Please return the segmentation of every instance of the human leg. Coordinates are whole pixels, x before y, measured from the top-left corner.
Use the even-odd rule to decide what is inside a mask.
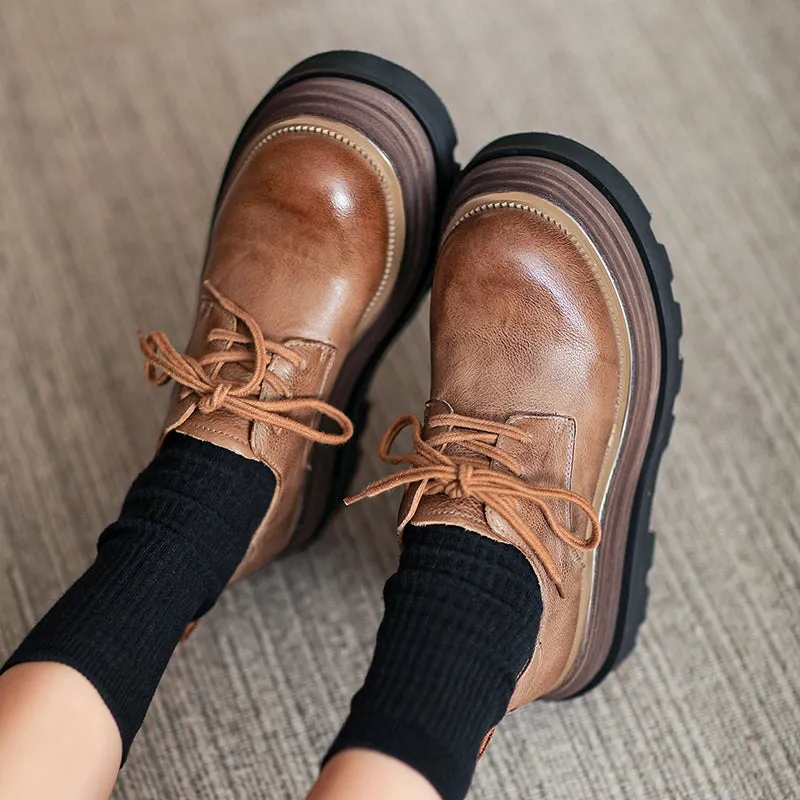
[[[304,545],[316,534],[339,503],[358,459],[356,442],[341,448],[365,423],[367,390],[377,361],[416,308],[430,283],[429,252],[442,198],[453,174],[453,128],[440,102],[421,81],[395,65],[364,54],[336,53],[312,57],[286,74],[248,120],[230,158],[215,207],[194,331],[185,352],[178,351],[161,331],[140,338],[151,382],[176,384],[157,457],[133,485],[119,519],[101,537],[95,563],[40,622],[9,661],[0,684],[0,731],[17,728],[22,715],[33,738],[45,727],[53,732],[47,752],[40,751],[37,775],[19,761],[14,771],[32,786],[47,771],[68,796],[67,776],[59,768],[77,743],[105,756],[88,760],[98,767],[96,785],[100,797],[139,727],[170,654],[186,627],[209,609],[225,585],[258,569],[281,552]],[[97,713],[96,725],[72,727],[66,713],[74,703],[33,702],[58,688],[65,699],[82,697]],[[0,762],[17,762],[9,738],[0,738]],[[90,737],[110,720],[117,726],[95,746]],[[93,777],[76,768],[76,791]]]
[[[405,485],[399,525],[404,549],[398,573],[387,583],[385,612],[372,665],[327,761],[351,748],[370,748],[400,760],[423,775],[445,800],[463,798],[476,762],[502,713],[542,697],[563,698],[591,689],[630,652],[643,615],[652,542],[648,522],[656,470],[668,437],[680,376],[680,315],[671,293],[669,263],[649,228],[649,216],[629,183],[596,154],[558,137],[525,135],[500,141],[486,149],[466,171],[455,194],[436,269],[431,309],[432,389],[424,426],[409,415],[391,426],[380,447],[383,459],[409,468],[372,485],[356,499]],[[489,571],[456,568],[459,578],[476,577],[480,591],[513,601],[512,611],[487,601],[474,608],[462,583],[451,581],[453,541],[439,539],[442,524],[466,542],[474,538],[483,543],[482,565],[509,548],[520,560],[518,598]],[[415,589],[398,580],[423,546],[439,550],[417,613],[409,612]],[[486,699],[501,694],[483,672],[477,684],[456,674],[476,674],[490,660],[514,676],[504,695],[506,704],[486,714]],[[406,425],[412,427],[415,451],[405,457],[389,454],[394,438]],[[513,621],[528,645],[527,659],[499,632]],[[516,567],[508,561],[502,571],[510,581]],[[457,661],[455,670],[440,669],[450,659]],[[486,638],[475,637],[475,620]]]

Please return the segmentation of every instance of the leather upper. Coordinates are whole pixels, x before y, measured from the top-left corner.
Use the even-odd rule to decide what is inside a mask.
[[[495,448],[514,457],[521,469],[519,477],[529,485],[569,489],[591,502],[596,499],[613,446],[615,428],[628,388],[621,364],[620,326],[612,311],[603,281],[598,279],[598,266],[557,222],[529,208],[487,208],[460,221],[443,243],[436,268],[431,309],[432,389],[425,419],[451,413],[508,424],[529,434],[523,441],[499,434]],[[530,499],[514,498],[514,507],[551,554],[563,578],[561,594],[524,538],[499,514],[473,498],[452,497],[442,492],[423,495],[410,522],[417,525],[454,524],[517,547],[527,556],[541,583],[544,611],[533,661],[520,679],[510,707],[514,708],[556,688],[571,652],[586,591],[584,554],[557,537],[536,504]],[[556,521],[581,538],[588,537],[586,516],[565,501],[555,499],[548,504]],[[408,488],[399,513],[403,521],[414,498],[414,486]],[[458,459],[459,444],[447,444],[443,452]],[[487,466],[499,471],[506,468],[487,459]],[[436,433],[428,427],[423,435]]]
[[[213,225],[203,277],[220,294],[251,315],[266,339],[279,343],[299,356],[293,363],[279,354],[268,353],[268,370],[281,379],[289,397],[326,398],[367,313],[373,312],[385,300],[391,212],[381,175],[359,149],[325,131],[279,130],[277,134],[257,137],[245,151],[233,171]],[[249,573],[286,547],[299,512],[311,441],[289,430],[234,414],[222,407],[209,411],[197,407],[196,397],[177,386],[165,427],[226,447],[248,458],[260,460],[274,472],[277,486],[272,504],[233,580]],[[212,329],[236,330],[242,323],[203,288],[187,355],[198,358],[210,350],[231,345],[206,339]],[[246,382],[250,365],[232,363],[221,366],[217,379]],[[262,399],[277,399],[280,394],[265,380],[255,394]],[[317,425],[313,411],[291,411],[290,415],[311,426]]]

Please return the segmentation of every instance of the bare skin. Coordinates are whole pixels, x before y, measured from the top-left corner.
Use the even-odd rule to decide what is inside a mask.
[[[115,783],[121,759],[122,744],[116,723],[101,697],[89,681],[70,667],[56,663],[42,662],[15,666],[0,677],[0,799],[9,800],[107,800]],[[307,800],[426,800],[440,800],[439,795],[421,775],[400,761],[380,753],[362,749],[352,749],[340,753],[328,762],[308,795]]]
[[[22,663],[0,676],[0,797],[4,800],[107,800],[115,782],[121,761],[122,745],[117,725],[101,697],[89,681],[72,668],[56,663]]]
[[[440,796],[428,781],[417,772],[402,762],[381,753],[364,749],[351,749],[340,752],[327,763],[306,799],[309,800],[404,800],[440,800]]]

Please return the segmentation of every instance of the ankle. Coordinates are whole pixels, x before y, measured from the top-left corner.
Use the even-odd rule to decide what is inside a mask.
[[[395,758],[373,750],[353,748],[342,751],[328,761],[306,800],[374,800],[377,796],[383,800],[439,800],[440,796],[426,778],[403,762]]]
[[[446,800],[465,796],[484,736],[504,715],[519,675],[531,657],[542,609],[538,580],[526,558],[515,548],[453,526],[408,527],[404,535],[404,547],[398,571],[387,583],[385,591],[386,612],[377,637],[375,654],[363,687],[353,699],[350,714],[327,758],[351,747],[371,748],[399,759],[423,775]]]

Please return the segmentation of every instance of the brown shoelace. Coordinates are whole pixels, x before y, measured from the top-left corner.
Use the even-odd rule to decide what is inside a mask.
[[[163,385],[171,379],[183,387],[181,398],[194,394],[194,410],[207,414],[223,409],[248,420],[258,421],[293,432],[313,442],[337,445],[348,441],[353,433],[353,424],[342,411],[319,399],[307,397],[292,398],[284,380],[269,370],[270,354],[283,358],[295,368],[302,367],[303,357],[286,346],[266,339],[253,317],[219,292],[208,280],[202,286],[214,297],[221,307],[236,317],[246,327],[246,333],[214,327],[207,335],[207,343],[224,342],[227,348],[204,353],[199,359],[177,352],[164,332],[156,331],[139,335],[139,344],[145,359],[145,374],[149,382],[155,385]],[[332,419],[340,428],[340,433],[327,433],[289,417],[286,413],[312,411]],[[221,367],[227,364],[241,364],[252,368],[252,373],[246,382],[233,382],[219,378]],[[264,381],[281,397],[277,399],[261,399],[259,395]]]
[[[423,439],[421,422],[413,415],[404,415],[391,424],[383,436],[379,446],[379,457],[389,464],[409,464],[406,470],[373,482],[361,492],[344,500],[348,505],[404,485],[419,483],[409,509],[400,524],[404,525],[411,520],[423,496],[442,493],[451,498],[474,498],[501,516],[528,544],[562,595],[562,577],[552,555],[546,545],[515,509],[514,500],[530,500],[539,509],[551,530],[565,544],[583,552],[597,548],[601,538],[601,526],[596,512],[591,504],[579,494],[563,488],[534,486],[521,479],[522,467],[515,457],[498,449],[496,445],[497,438],[502,435],[520,442],[531,442],[526,432],[507,424],[471,418],[456,414],[441,414],[430,417],[428,425],[430,430],[444,429]],[[591,522],[591,536],[587,539],[577,536],[557,520],[550,506],[550,501],[565,501],[581,509]],[[399,433],[408,426],[412,427],[413,442],[416,452],[394,456],[390,451]],[[450,444],[457,444],[475,456],[450,456],[438,449]],[[505,466],[509,473],[500,472],[486,467],[487,458]]]

